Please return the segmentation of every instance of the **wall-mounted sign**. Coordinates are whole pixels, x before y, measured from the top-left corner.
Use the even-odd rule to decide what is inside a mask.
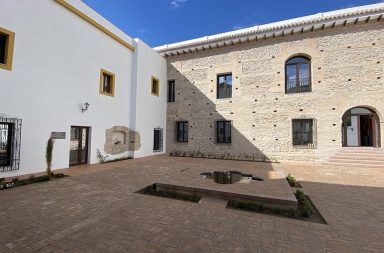
[[[66,139],[66,132],[51,132],[51,138],[54,139]]]

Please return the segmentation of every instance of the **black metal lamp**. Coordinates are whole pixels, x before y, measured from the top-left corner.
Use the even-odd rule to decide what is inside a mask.
[[[90,105],[88,102],[85,102],[83,105],[81,111],[82,109],[82,113],[83,113],[89,109]]]

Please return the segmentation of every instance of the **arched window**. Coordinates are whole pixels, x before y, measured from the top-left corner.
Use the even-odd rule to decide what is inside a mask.
[[[285,68],[286,77],[285,90],[286,93],[290,93],[311,92],[311,66],[310,59],[306,57],[302,56],[293,57],[286,61]]]

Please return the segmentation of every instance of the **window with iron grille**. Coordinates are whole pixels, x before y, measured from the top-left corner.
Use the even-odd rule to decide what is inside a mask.
[[[0,117],[0,171],[5,171],[18,170],[20,161],[20,153],[21,131],[21,121],[20,119]]]
[[[177,142],[188,142],[188,122],[184,121],[186,122],[176,122],[176,129],[177,127],[176,138]]]
[[[175,102],[175,80],[169,80],[168,83],[168,102]]]
[[[217,76],[217,99],[227,98],[231,98],[232,96],[232,75],[231,73],[229,74],[222,74]]]
[[[163,129],[161,128],[155,128],[154,131],[154,136],[153,151],[155,152],[159,152],[163,151]]]
[[[231,143],[231,121],[217,121],[216,124],[216,142],[219,143]]]
[[[295,119],[293,120],[292,121],[292,125],[293,145],[296,146],[300,145],[303,146],[312,146],[314,143],[314,120],[312,119]]]
[[[291,58],[286,62],[285,67],[286,76],[285,93],[292,93],[311,92],[311,63],[309,58],[301,56]]]

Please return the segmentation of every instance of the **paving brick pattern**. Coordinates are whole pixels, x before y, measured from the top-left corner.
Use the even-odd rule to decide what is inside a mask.
[[[126,161],[105,165],[78,167],[66,171],[73,176],[68,178],[1,191],[0,226],[0,252],[190,252],[351,252],[384,252],[384,202],[384,171],[376,169],[366,169],[328,168],[313,164],[284,163],[273,169],[272,164],[198,159],[160,156],[151,158]],[[136,191],[161,179],[166,179],[185,169],[204,168],[245,168],[286,170],[301,180],[304,191],[308,193],[329,224],[325,225],[228,209],[219,204],[204,205],[176,200],[137,194]]]

